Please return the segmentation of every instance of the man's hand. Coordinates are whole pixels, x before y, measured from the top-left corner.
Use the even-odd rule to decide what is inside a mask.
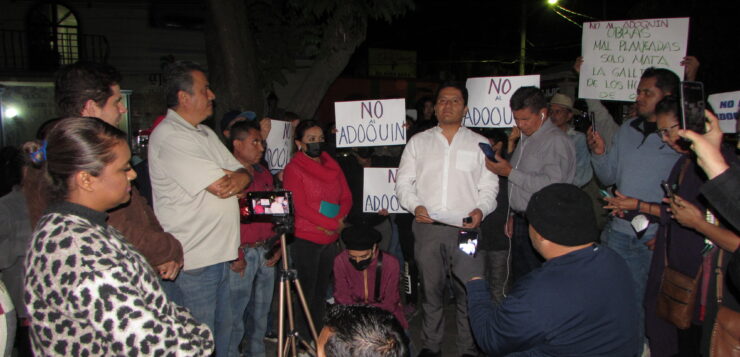
[[[578,56],[580,57],[577,57],[574,63],[573,68],[576,73],[580,74],[581,67],[584,61],[582,56]]]
[[[245,271],[247,264],[246,260],[242,257],[241,259],[237,259],[234,261],[230,263],[230,269],[235,272],[241,274],[239,275],[243,277],[245,273]]]
[[[506,237],[510,239],[513,237],[514,215],[509,215],[509,216],[504,227],[504,232]]]
[[[598,132],[593,130],[593,128],[589,128],[587,132],[587,140],[589,148],[593,154],[598,155],[603,155],[605,152],[605,144],[603,139]]]
[[[423,223],[432,223],[434,222],[429,215],[428,211],[427,210],[424,206],[420,205],[415,208],[414,213],[416,222]]]
[[[656,238],[653,238],[644,243],[647,248],[651,251],[653,251],[655,248]]]
[[[637,210],[639,202],[636,198],[629,197],[621,193],[617,190],[615,193],[616,197],[604,197],[603,200],[607,202],[607,205],[603,207],[603,208],[612,210],[611,214],[614,216],[624,217],[624,211]]]
[[[510,133],[507,139],[508,143],[507,148],[507,153],[511,154],[510,153],[514,152],[515,148],[516,148],[517,142],[521,136],[521,131],[519,128],[515,126]]]
[[[696,230],[705,222],[705,218],[701,211],[696,206],[677,195],[674,195],[672,199],[665,198],[664,201],[670,204],[669,210],[672,214],[672,218],[678,221],[678,223],[685,227]]]
[[[162,279],[170,280],[174,280],[177,276],[179,272],[183,265],[184,264],[174,261],[171,261],[164,263],[157,266],[156,269]]]
[[[259,123],[260,127],[260,133],[262,137],[263,140],[266,140],[268,136],[271,129],[271,120],[273,120],[274,119],[267,117],[265,117],[261,119]]]
[[[470,256],[459,249],[454,249],[455,252],[452,255],[452,274],[461,280],[464,285],[469,281],[477,279],[484,279],[484,263],[481,255]]]
[[[710,180],[722,173],[729,168],[720,151],[720,147],[722,139],[722,134],[717,117],[708,110],[705,110],[705,115],[709,122],[705,124],[706,129],[706,133],[702,135],[690,130],[679,130],[678,134],[682,137],[692,141],[691,149],[697,154],[697,163],[706,173]]]
[[[494,162],[486,158],[485,163],[487,169],[497,175],[501,176],[508,177],[512,170],[511,164],[506,160],[502,158],[498,151],[494,154],[497,161],[498,162]]]
[[[685,81],[695,81],[700,63],[695,56],[687,56],[682,59],[681,65],[685,67],[685,71],[684,76]]]
[[[389,214],[388,210],[384,208],[380,210],[376,213],[382,216],[388,216]]]
[[[467,215],[472,218],[472,222],[470,223],[465,223],[463,224],[463,228],[478,228],[483,218],[483,214],[481,210],[477,208],[476,208]]]
[[[276,245],[273,255],[263,264],[267,267],[271,267],[275,266],[282,256],[282,249],[281,249],[277,246]]]

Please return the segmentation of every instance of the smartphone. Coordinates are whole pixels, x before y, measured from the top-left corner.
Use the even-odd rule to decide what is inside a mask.
[[[667,198],[672,199],[674,195],[674,191],[673,190],[672,185],[665,181],[661,181],[661,186],[663,189]]]
[[[494,162],[498,162],[495,158],[495,151],[491,146],[490,144],[480,142],[478,145],[484,153],[486,157],[490,160]]]
[[[461,251],[471,256],[475,256],[476,252],[478,240],[478,231],[460,230],[458,237],[458,246]]]
[[[593,111],[589,112],[589,118],[593,132],[598,132],[595,120],[595,115]]]
[[[704,113],[706,104],[705,105],[703,83],[701,82],[685,81],[681,83],[681,104],[682,116],[680,124],[682,129],[689,129],[701,134],[705,133],[705,117]]]

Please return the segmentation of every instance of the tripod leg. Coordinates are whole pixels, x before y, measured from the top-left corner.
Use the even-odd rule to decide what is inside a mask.
[[[306,314],[305,314],[312,336],[314,342],[316,345],[318,341],[318,337],[314,322],[306,301],[300,282],[300,280],[296,277],[294,281],[297,293],[303,309]]]
[[[283,277],[281,276],[279,291],[279,303],[278,307],[279,311],[278,328],[278,343],[277,347],[278,353],[278,357],[283,357],[284,355],[283,349],[284,343],[284,313],[285,291],[285,286],[283,281]]]

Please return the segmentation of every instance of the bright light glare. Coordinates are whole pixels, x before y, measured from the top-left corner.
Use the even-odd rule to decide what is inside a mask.
[[[12,106],[8,106],[5,111],[4,116],[8,118],[12,118],[17,117],[20,113],[17,108],[16,108]]]
[[[550,5],[555,5],[557,4],[559,0],[547,0],[547,3]]]

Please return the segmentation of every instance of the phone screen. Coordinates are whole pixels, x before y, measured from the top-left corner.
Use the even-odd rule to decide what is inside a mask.
[[[458,245],[459,249],[463,252],[471,256],[475,255],[477,247],[478,239],[478,233],[479,232],[475,231],[459,230]]]
[[[689,129],[699,133],[704,133],[705,129],[705,118],[704,114],[705,106],[703,84],[699,82],[683,81],[681,87],[682,115],[681,128],[685,129]]]
[[[490,160],[494,162],[498,162],[495,158],[495,151],[491,146],[490,144],[484,143],[479,143],[479,146],[484,153],[486,157]]]

